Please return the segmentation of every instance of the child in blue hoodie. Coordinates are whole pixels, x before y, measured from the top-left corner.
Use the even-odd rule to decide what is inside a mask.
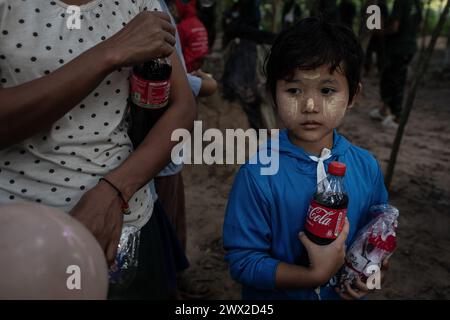
[[[267,148],[273,152],[279,152],[279,171],[273,175],[261,175],[262,164],[244,164],[237,175],[229,197],[224,224],[224,246],[232,277],[243,285],[242,295],[244,299],[361,299],[370,291],[360,280],[353,288],[346,284],[342,293],[336,286],[336,274],[344,262],[345,248],[351,245],[357,233],[368,221],[368,208],[373,204],[387,203],[388,197],[384,184],[383,175],[375,158],[367,151],[351,144],[347,139],[337,133],[336,129],[341,123],[347,110],[352,107],[361,89],[360,77],[363,55],[361,47],[352,31],[343,26],[332,24],[316,18],[307,18],[281,33],[273,45],[266,61],[267,87],[279,117],[287,129],[280,132],[278,144],[268,141]],[[345,162],[347,168],[344,181],[349,200],[346,225],[337,239],[329,245],[319,246],[310,241],[303,233],[309,203],[316,190],[318,181],[326,174],[325,170],[331,161]],[[299,259],[306,249],[311,265],[307,267],[299,265]],[[387,268],[386,260],[381,271]]]

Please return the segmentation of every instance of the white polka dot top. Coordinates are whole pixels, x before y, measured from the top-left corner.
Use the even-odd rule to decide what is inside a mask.
[[[103,82],[80,103],[55,123],[49,131],[43,132],[5,149],[0,150],[0,204],[27,201],[42,203],[69,212],[85,192],[97,184],[100,178],[121,164],[132,151],[132,145],[127,133],[127,124],[124,119],[127,108],[127,100],[129,93],[129,68],[115,71],[106,77]],[[59,0],[0,0],[0,87],[6,88],[15,86],[49,74],[85,51],[113,35],[140,12],[152,6],[154,0],[94,0],[81,7],[81,29],[67,29],[68,5]],[[124,219],[126,223],[141,227],[150,219],[154,200],[147,186],[138,191],[129,202],[132,214]]]

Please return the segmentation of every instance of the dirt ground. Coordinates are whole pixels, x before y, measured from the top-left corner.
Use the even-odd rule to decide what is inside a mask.
[[[383,289],[370,295],[370,299],[450,299],[450,127],[450,78],[435,73],[442,54],[438,52],[426,78],[419,90],[414,108],[411,114],[399,155],[390,194],[390,202],[399,208],[400,214],[398,237],[399,241],[398,249],[391,259],[391,266]],[[191,263],[188,275],[196,280],[209,286],[211,293],[208,299],[240,299],[240,286],[230,278],[224,256],[221,238],[224,213],[228,194],[239,165],[187,165],[184,170],[188,224],[188,253]],[[377,76],[363,78],[364,91],[358,105],[348,113],[339,131],[355,144],[371,151],[379,161],[384,170],[386,170],[395,131],[382,129],[381,124],[369,119],[368,112],[379,103]],[[199,101],[199,119],[203,121],[203,130],[216,127],[223,131],[227,128],[248,128],[246,117],[239,105],[222,100],[219,92],[212,97]],[[223,64],[221,54],[216,52],[211,59],[216,67]],[[217,71],[213,73],[217,78],[221,73]]]

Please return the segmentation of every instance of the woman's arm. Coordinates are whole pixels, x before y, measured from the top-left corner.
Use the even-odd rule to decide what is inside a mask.
[[[175,52],[171,56],[173,71],[171,81],[171,105],[151,130],[135,152],[133,152],[127,160],[117,168],[109,173],[106,178],[119,188],[126,199],[128,201],[136,191],[151,180],[169,161],[172,147],[179,142],[171,142],[172,131],[179,128],[191,129],[197,114],[195,101],[188,85],[186,75]],[[84,224],[96,237],[102,247],[105,251],[108,262],[112,263],[116,254],[118,244],[120,237],[123,220],[123,216],[121,212],[121,203],[112,187],[102,181],[87,192],[72,210],[71,214]]]
[[[72,61],[48,75],[15,87],[0,89],[0,148],[4,148],[44,130],[48,130],[50,126],[86,97],[111,72],[120,67],[132,65],[157,57],[170,55],[173,50],[175,29],[170,23],[170,18],[166,14],[145,12],[140,14],[114,36],[82,54]]]
[[[4,148],[23,140],[41,131],[49,129],[51,125],[76,105],[94,89],[113,69],[113,62],[102,54],[104,46],[97,46],[47,76],[42,77],[18,86],[0,90],[0,148]]]
[[[183,68],[176,52],[171,54],[172,67],[170,106],[150,131],[144,140],[122,165],[108,174],[107,178],[114,182],[123,193],[127,200],[139,189],[146,184],[164,168],[170,160],[171,150],[179,141],[171,141],[172,132],[180,128],[192,130],[194,121],[197,116],[197,107]]]

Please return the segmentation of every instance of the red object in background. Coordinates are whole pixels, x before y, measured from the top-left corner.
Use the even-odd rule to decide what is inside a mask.
[[[192,0],[185,3],[181,0],[176,0],[176,6],[178,13],[179,22],[177,26],[184,58],[187,70],[190,73],[199,69],[203,63],[204,58],[209,53],[208,42],[208,34],[206,29],[203,24],[198,18],[196,14],[195,0]]]

